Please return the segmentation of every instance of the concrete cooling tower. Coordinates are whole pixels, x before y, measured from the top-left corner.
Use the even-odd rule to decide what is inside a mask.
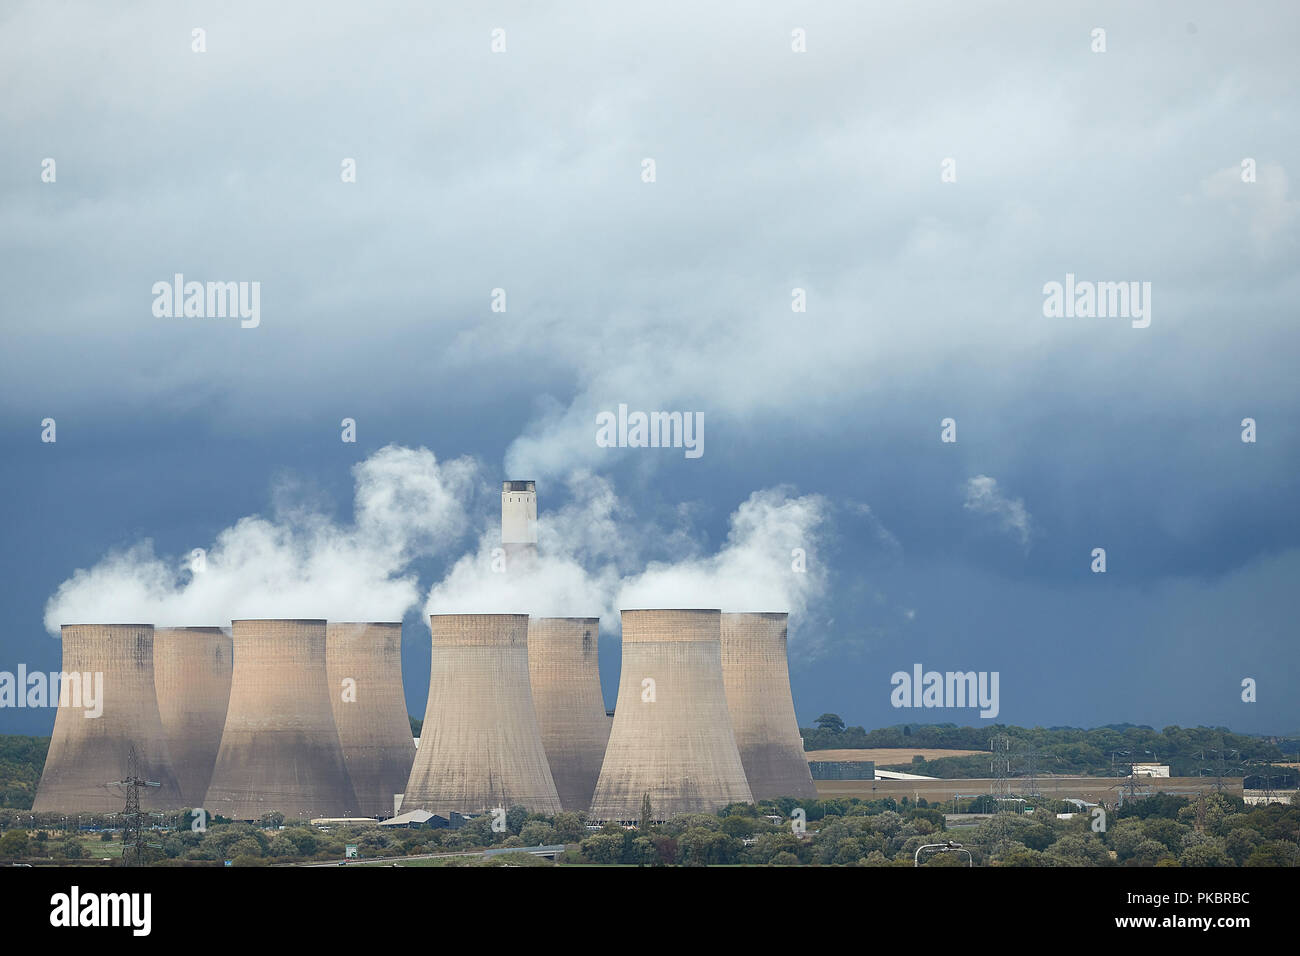
[[[135,775],[162,785],[140,790],[141,809],[156,810],[180,809],[184,804],[168,751],[166,736],[159,713],[154,682],[154,630],[152,625],[63,625],[62,630],[62,673],[78,676],[65,682],[61,698],[58,683],[50,689],[50,703],[59,702],[49,750],[33,805],[33,812],[122,812],[126,802],[126,789],[112,784],[128,776],[130,749],[135,748]]]
[[[721,660],[727,703],[742,763],[755,800],[787,796],[802,799],[818,798],[804,751],[792,700],[787,659],[787,615],[783,613],[723,613],[721,619]]]
[[[545,751],[563,809],[583,812],[590,807],[610,730],[602,696],[597,656],[598,618],[532,618],[528,626],[528,664],[532,694]]]
[[[555,814],[562,809],[546,756],[530,690],[528,655],[528,616],[521,614],[449,614],[431,616],[432,648],[430,683],[421,739],[402,804],[403,812],[420,808],[446,817],[450,812],[475,813],[519,805],[540,813]]]
[[[720,642],[721,613],[717,610],[623,610],[622,615],[622,666],[613,726],[591,808],[591,817],[603,821],[638,822],[644,795],[649,795],[655,820],[665,820],[680,813],[711,813],[730,803],[752,801],[729,716],[722,672]]]
[[[344,759],[358,802],[361,815],[391,817],[395,809],[394,796],[404,791],[416,751],[406,710],[401,671],[401,623],[331,623],[327,625],[326,658],[332,708]]]
[[[234,665],[230,701],[216,764],[203,807],[232,819],[256,819],[274,810],[294,819],[359,815],[358,804],[346,770],[331,707],[326,661],[326,622],[322,620],[241,620],[233,622]]]
[[[155,628],[153,654],[158,706],[172,761],[185,805],[189,807],[202,807],[220,745],[230,695],[233,661],[233,643],[228,633],[220,627]]]

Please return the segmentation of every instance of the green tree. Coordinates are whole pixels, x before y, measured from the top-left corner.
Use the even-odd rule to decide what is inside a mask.
[[[1086,836],[1071,833],[1061,837],[1048,848],[1044,855],[1054,861],[1056,865],[1071,866],[1096,866],[1109,865],[1111,861],[1103,845],[1090,834]]]
[[[638,836],[633,839],[627,854],[628,858],[625,862],[635,863],[639,866],[654,865],[657,861],[657,854],[654,841],[648,836]]]
[[[524,846],[530,846],[553,845],[558,839],[556,831],[553,827],[541,821],[534,820],[527,823],[521,828],[520,837]]]
[[[1146,867],[1155,866],[1162,860],[1173,856],[1166,845],[1154,839],[1144,837],[1137,844],[1129,861],[1131,865]]]
[[[1051,861],[1037,850],[1025,847],[1018,847],[999,858],[996,865],[1006,867],[1042,867],[1051,865]],[[962,856],[962,854],[940,854],[946,856]]]
[[[622,863],[623,848],[624,842],[620,835],[602,832],[591,836],[582,841],[579,848],[582,855],[588,862],[604,864]]]
[[[553,826],[556,832],[556,838],[560,841],[568,843],[575,843],[580,841],[587,835],[583,814],[576,812],[562,812],[554,817]]]
[[[1183,837],[1188,832],[1188,828],[1177,823],[1173,820],[1160,817],[1154,817],[1146,820],[1143,827],[1144,835],[1148,838],[1161,843],[1172,853],[1176,855],[1180,852],[1183,846]]]
[[[740,841],[733,838],[722,832],[695,827],[688,830],[679,837],[678,841],[682,862],[687,865],[698,866],[726,864],[736,862],[743,847]]]
[[[1041,851],[1046,850],[1057,838],[1056,830],[1052,827],[1041,823],[1032,825],[1019,834],[1019,838],[1029,850]]]
[[[1271,841],[1256,848],[1247,859],[1244,865],[1248,867],[1284,867],[1297,865],[1297,847],[1280,841]]]
[[[1237,866],[1243,865],[1257,846],[1263,841],[1257,832],[1245,827],[1235,827],[1230,829],[1224,839],[1225,851]]]
[[[282,833],[278,833],[272,838],[268,850],[270,856],[277,857],[284,857],[297,856],[299,851],[295,843]]]
[[[29,851],[29,841],[26,831],[20,830],[8,830],[0,839],[0,858],[18,858],[26,856]]]
[[[639,829],[644,833],[649,831],[653,823],[653,810],[649,794],[647,791],[643,796]]]
[[[815,720],[816,725],[821,729],[836,734],[842,733],[845,729],[845,723],[838,715],[829,713],[824,713]]]
[[[746,857],[750,862],[760,864],[773,862],[775,858],[783,854],[793,856],[798,863],[799,850],[804,849],[799,838],[788,830],[778,832],[764,833],[757,836],[755,844],[746,850]]]
[[[1180,859],[1180,864],[1185,867],[1227,867],[1233,865],[1233,861],[1226,852],[1223,842],[1215,837],[1201,843],[1191,846],[1184,851]]]

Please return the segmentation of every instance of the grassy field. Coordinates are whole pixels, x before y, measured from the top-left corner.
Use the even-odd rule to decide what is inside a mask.
[[[122,844],[119,838],[109,842],[103,842],[97,834],[91,835],[81,835],[80,840],[90,859],[98,859],[106,857],[117,859],[122,856]]]

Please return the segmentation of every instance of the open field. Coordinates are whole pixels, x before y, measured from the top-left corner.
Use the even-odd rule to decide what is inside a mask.
[[[990,792],[995,784],[992,779],[971,778],[932,780],[820,780],[814,781],[820,798],[857,797],[863,799],[898,798],[905,797],[915,800],[922,797],[931,802],[951,800],[954,795],[972,796]],[[1077,798],[1096,803],[1117,801],[1119,788],[1125,784],[1127,778],[1097,777],[1040,776],[1038,780],[1039,789],[1044,796],[1053,799]],[[1151,792],[1169,792],[1185,795],[1213,791],[1215,786],[1213,778],[1189,777],[1143,778],[1139,785]],[[1224,791],[1240,796],[1242,792],[1241,781],[1224,779]],[[1018,796],[1025,783],[1014,778],[1010,783],[1012,794]]]
[[[879,766],[887,766],[911,763],[913,757],[918,755],[927,760],[983,754],[988,752],[976,750],[921,748],[872,748],[868,749],[837,749],[804,752],[807,761],[873,761]]]

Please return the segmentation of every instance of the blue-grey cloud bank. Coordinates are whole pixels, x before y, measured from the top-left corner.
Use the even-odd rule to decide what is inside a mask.
[[[537,603],[601,616],[605,697],[614,700],[620,600],[791,607],[794,700],[802,723],[827,710],[868,726],[925,718],[979,723],[978,712],[894,709],[889,675],[914,668],[1000,673],[1000,720],[1025,724],[1220,724],[1258,733],[1300,729],[1295,586],[1300,565],[1296,356],[1300,354],[1295,35],[1294,5],[1096,4],[1085,11],[1035,4],[710,6],[671,2],[644,9],[592,3],[451,10],[419,4],[138,5],[10,4],[0,16],[0,270],[5,347],[0,354],[0,490],[5,522],[0,670],[56,668],[61,608],[219,615],[243,602],[402,614],[407,702],[418,713],[428,679],[427,610],[508,598],[486,577],[499,478],[537,478],[552,558]],[[621,408],[699,415],[704,453],[597,441],[598,416]],[[0,732],[48,732],[53,713],[2,708]],[[180,276],[182,301],[155,310],[155,286]],[[213,575],[196,587],[187,560],[202,547]]]

